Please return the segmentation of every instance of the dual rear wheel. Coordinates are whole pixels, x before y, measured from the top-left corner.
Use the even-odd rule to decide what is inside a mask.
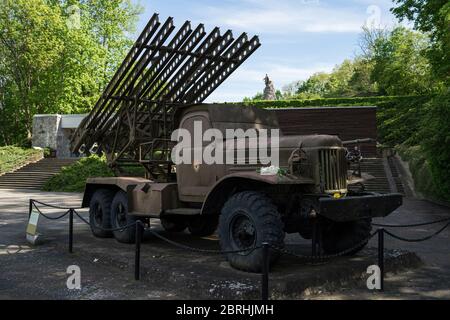
[[[128,214],[128,205],[127,194],[122,191],[115,193],[110,190],[103,189],[97,191],[93,196],[90,205],[90,224],[92,232],[96,237],[103,238],[109,238],[113,237],[122,243],[134,243],[136,235],[136,229],[134,225],[140,218]]]
[[[106,189],[102,189],[95,192],[91,200],[90,207],[90,224],[92,232],[96,237],[103,238],[109,238],[114,237],[118,242],[131,244],[135,242],[136,233],[136,229],[133,225],[139,220],[144,221],[141,218],[128,214],[128,203],[127,194],[122,191],[116,192]],[[202,237],[206,237],[214,234],[218,226],[218,216],[198,216],[188,218],[170,217],[162,218],[161,223],[164,229],[171,233],[182,232],[188,229],[193,236]]]

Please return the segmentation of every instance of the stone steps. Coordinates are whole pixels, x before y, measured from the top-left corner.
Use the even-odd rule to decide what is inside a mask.
[[[0,176],[0,189],[17,189],[40,190],[49,179],[60,172],[63,167],[71,165],[77,161],[77,159],[43,159],[37,162],[32,163],[13,172]]]
[[[372,192],[389,193],[393,192],[390,185],[389,180],[387,175],[391,174],[386,172],[384,165],[383,158],[373,158],[369,159],[364,159],[361,165],[362,172],[367,173],[376,178],[365,183],[366,191]],[[400,180],[398,180],[401,186],[397,185],[398,192],[403,193],[403,187]]]

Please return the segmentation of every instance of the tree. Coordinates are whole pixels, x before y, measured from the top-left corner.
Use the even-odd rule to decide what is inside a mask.
[[[86,112],[94,105],[110,75],[121,61],[125,52],[129,47],[126,35],[134,21],[137,10],[128,0],[104,2],[100,1],[50,0],[0,0],[0,113],[0,144],[23,143],[31,138],[33,115],[40,113],[63,113]],[[73,4],[80,8],[80,26],[72,26],[68,22]]]
[[[322,96],[326,95],[329,91],[330,85],[330,75],[324,72],[320,72],[314,74],[308,79],[300,84],[298,90],[296,94],[306,96],[306,95],[317,96]]]
[[[8,0],[3,0],[0,9],[0,56],[3,56],[2,66],[6,83],[3,88],[5,96],[3,103],[2,118],[12,119],[12,124],[18,131],[23,124],[29,138],[31,138],[31,121],[34,114],[45,109],[44,101],[55,95],[62,88],[53,86],[59,83],[54,67],[58,65],[64,53],[64,40],[63,35],[64,23],[57,8],[50,7],[42,0],[25,1],[21,0],[14,1]]]
[[[130,0],[86,0],[81,2],[81,11],[85,13],[85,28],[90,31],[96,42],[100,44],[105,53],[101,69],[102,73],[102,83],[99,90],[103,92],[103,87],[107,84],[119,66],[129,49],[133,45],[133,41],[127,35],[135,31],[135,27],[139,17],[143,10],[142,6],[133,4]]]
[[[409,30],[403,27],[397,27],[385,37],[381,37],[376,40],[373,46],[372,59],[374,66],[372,74],[372,81],[377,83],[380,94],[385,95],[401,95],[424,94],[432,92],[435,87],[435,83],[431,75],[431,66],[427,57],[423,54],[429,46],[429,40],[427,36],[423,34]]]
[[[375,96],[379,94],[378,85],[372,81],[372,75],[374,68],[374,63],[371,59],[367,59],[362,57],[357,57],[354,62],[354,70],[353,74],[351,78],[348,82],[348,85],[351,89],[353,96]]]
[[[450,2],[447,0],[393,0],[398,5],[391,11],[401,20],[407,19],[407,20],[414,21],[414,25],[417,30],[431,34],[431,45],[427,53],[433,66],[434,74],[448,84],[450,77]]]
[[[328,88],[328,92],[325,96],[336,97],[345,97],[352,96],[354,93],[352,89],[349,85],[349,83],[353,76],[355,71],[355,66],[352,60],[347,59],[340,65],[335,67],[333,71],[330,76]]]

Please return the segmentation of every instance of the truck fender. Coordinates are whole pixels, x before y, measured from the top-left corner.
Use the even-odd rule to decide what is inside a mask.
[[[121,190],[128,193],[138,185],[148,183],[152,181],[141,178],[117,177],[108,177],[106,178],[90,178],[87,180],[82,203],[82,208],[88,208],[92,197],[95,192],[100,189],[107,189],[112,191],[117,192]]]
[[[277,176],[263,176],[257,173],[238,173],[229,175],[217,182],[208,194],[204,202],[201,213],[203,215],[220,215],[220,212],[223,206],[230,197],[237,192],[247,190],[259,190],[270,185],[278,184],[277,180]]]

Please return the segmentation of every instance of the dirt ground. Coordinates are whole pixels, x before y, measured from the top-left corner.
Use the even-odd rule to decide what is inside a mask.
[[[248,274],[231,269],[223,256],[218,255],[208,256],[176,248],[156,238],[150,234],[146,234],[142,250],[142,281],[134,281],[134,246],[119,244],[113,239],[95,239],[90,233],[88,226],[76,218],[74,254],[69,254],[67,250],[68,219],[57,221],[39,220],[39,232],[43,234],[44,244],[34,247],[29,246],[24,238],[28,214],[28,200],[32,198],[44,202],[69,206],[79,206],[81,194],[61,194],[14,190],[0,191],[0,299],[258,299],[260,287],[260,275]],[[367,267],[376,263],[376,239],[357,257],[338,259],[324,265],[314,266],[284,255],[269,277],[272,298],[279,299],[450,299],[450,230],[446,229],[442,234],[431,240],[419,243],[406,243],[387,238],[386,243],[387,268],[389,272],[385,284],[385,292],[373,292],[366,288]],[[414,199],[405,199],[405,205],[390,217],[376,222],[396,224],[430,221],[450,216],[450,209]],[[218,249],[218,238],[196,239],[186,234],[168,235],[155,220],[153,226],[162,235],[189,246],[207,249]],[[72,264],[81,268],[82,290],[68,290],[66,284],[68,276],[66,270]],[[414,238],[429,235],[440,226],[427,226],[418,228],[393,230],[400,235]],[[302,254],[310,254],[310,244],[291,234],[287,239],[288,248]],[[87,211],[80,211],[85,217]]]

